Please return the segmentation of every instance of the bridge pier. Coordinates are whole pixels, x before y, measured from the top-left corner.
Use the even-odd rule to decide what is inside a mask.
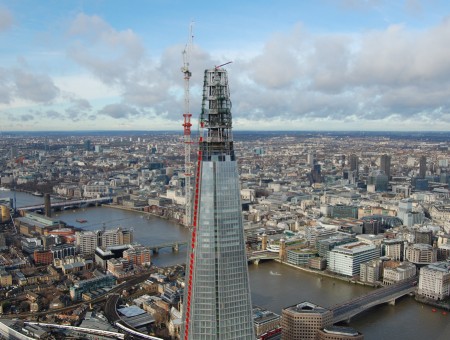
[[[153,250],[153,254],[158,254],[159,252],[159,248],[154,248]]]
[[[172,251],[174,252],[178,252],[179,250],[179,245],[180,244],[176,243],[172,246]]]
[[[395,306],[396,302],[396,299],[395,298],[393,299],[389,301],[388,300],[388,305]]]
[[[253,260],[253,262],[255,265],[259,265],[260,259],[257,259]]]

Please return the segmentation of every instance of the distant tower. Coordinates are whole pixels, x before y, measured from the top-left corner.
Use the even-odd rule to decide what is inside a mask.
[[[357,175],[358,174],[359,164],[359,160],[357,155],[353,154],[352,153],[349,157],[349,163],[350,171],[356,171]]]
[[[380,170],[383,170],[386,175],[388,178],[389,180],[391,177],[391,172],[390,174],[391,166],[391,156],[386,154],[385,154],[380,157]]]
[[[247,259],[243,226],[238,168],[233,147],[231,107],[227,73],[224,69],[218,67],[205,71],[201,114],[198,159],[196,170],[193,202],[192,231],[188,255],[183,317],[184,329],[182,336],[183,340],[209,339],[226,340],[255,339],[253,328],[252,308],[249,284]]]
[[[422,156],[420,157],[419,166],[419,178],[425,178],[426,174],[427,166],[427,160],[426,156]]]
[[[316,159],[316,155],[315,152],[311,151],[309,153],[308,151],[307,158],[307,163],[310,167],[311,169],[315,163]]]

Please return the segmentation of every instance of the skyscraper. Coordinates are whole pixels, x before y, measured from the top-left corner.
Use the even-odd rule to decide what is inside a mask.
[[[188,255],[183,317],[184,324],[183,339],[254,339],[251,302],[241,207],[238,169],[233,146],[231,110],[227,73],[224,69],[216,67],[205,71],[200,126],[199,149],[193,200],[192,233]]]
[[[419,166],[419,178],[425,178],[427,167],[427,160],[426,156],[422,156],[420,157]]]
[[[380,157],[380,170],[383,170],[386,175],[388,177],[388,181],[391,177],[390,173],[391,165],[391,156],[386,154],[385,154]]]
[[[350,171],[356,171],[358,174],[359,166],[359,160],[357,155],[353,154],[352,153],[349,157],[349,162],[348,162],[350,169]]]

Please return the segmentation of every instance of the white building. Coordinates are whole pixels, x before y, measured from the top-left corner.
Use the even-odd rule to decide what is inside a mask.
[[[434,263],[420,269],[418,294],[436,300],[442,300],[450,295],[450,264],[449,260],[444,262],[440,262]]]
[[[97,246],[98,239],[98,233],[94,231],[84,231],[80,232],[76,232],[76,242],[77,248],[80,254],[87,255],[92,254],[94,253]]]
[[[380,257],[380,248],[378,248],[374,245],[361,242],[354,242],[335,247],[329,254],[329,258],[328,269],[336,273],[348,276],[352,276],[359,275],[360,271],[360,264]]]

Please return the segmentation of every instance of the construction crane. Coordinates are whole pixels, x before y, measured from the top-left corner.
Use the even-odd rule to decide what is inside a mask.
[[[184,121],[183,125],[184,129],[185,159],[185,216],[184,225],[190,227],[192,223],[192,209],[191,205],[192,201],[191,181],[193,174],[193,165],[191,162],[191,127],[192,125],[190,121],[192,115],[190,112],[190,78],[192,74],[190,71],[189,66],[190,56],[193,44],[193,22],[190,23],[189,30],[189,36],[188,41],[182,53],[183,57],[183,66],[181,70],[184,75],[184,114],[183,112]]]

